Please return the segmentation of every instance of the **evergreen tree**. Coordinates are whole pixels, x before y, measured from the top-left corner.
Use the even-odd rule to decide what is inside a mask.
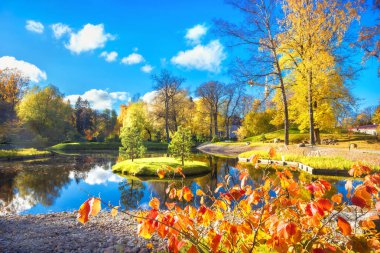
[[[130,126],[132,127],[123,127],[120,135],[122,147],[121,149],[124,150],[129,157],[132,161],[136,158],[140,157],[144,154],[146,150],[143,144],[143,141],[140,132],[138,128],[134,126]]]
[[[184,128],[180,126],[173,136],[173,137],[169,145],[169,151],[173,156],[177,158],[181,158],[182,166],[184,166],[184,160],[189,157],[190,157],[191,151],[192,142],[191,133],[190,129],[186,128]]]

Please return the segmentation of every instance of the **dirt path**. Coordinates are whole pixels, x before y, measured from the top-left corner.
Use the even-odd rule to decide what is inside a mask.
[[[253,148],[255,147],[244,145],[240,145],[232,144],[228,145],[207,144],[197,147],[197,149],[205,153],[213,155],[222,155],[227,156],[236,157],[241,153],[255,149]]]
[[[42,215],[12,215],[0,216],[0,252],[105,252],[109,253],[116,252],[126,252],[135,253],[150,252],[146,245],[151,242],[154,246],[152,251],[164,251],[166,243],[154,236],[149,241],[137,236],[137,222],[123,214],[118,215],[112,218],[109,212],[101,212],[98,216],[92,217],[90,221],[84,225],[76,221],[76,213],[57,213]]]

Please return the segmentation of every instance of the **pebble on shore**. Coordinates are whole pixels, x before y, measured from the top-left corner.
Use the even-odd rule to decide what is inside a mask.
[[[155,235],[149,240],[137,236],[137,221],[133,218],[129,217],[124,214],[119,214],[115,217],[111,216],[110,212],[101,212],[95,217],[91,217],[90,221],[83,225],[76,220],[77,212],[64,212],[38,215],[10,215],[0,216],[0,252],[105,252],[109,253],[118,252],[130,253],[161,252],[166,252],[166,242]],[[152,244],[154,249],[149,249],[146,244]]]

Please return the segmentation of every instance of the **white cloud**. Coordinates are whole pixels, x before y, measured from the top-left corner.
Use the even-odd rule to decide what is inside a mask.
[[[171,62],[176,65],[182,66],[191,69],[203,70],[212,72],[216,72],[216,73],[220,71],[222,61],[226,58],[226,54],[225,54],[223,45],[217,40],[213,40],[208,44],[204,46],[202,45],[198,45],[192,49],[184,51],[180,51],[177,55],[171,58]]]
[[[113,173],[111,167],[111,163],[108,163],[106,167],[108,168],[105,168],[102,166],[95,165],[88,173],[85,179],[84,180],[87,184],[92,185],[107,184],[108,182],[112,182],[117,183],[123,181],[123,178]]]
[[[141,98],[145,103],[149,104],[153,103],[154,100],[158,93],[155,89],[154,91],[151,91],[144,94]]]
[[[129,65],[138,64],[144,61],[144,59],[142,55],[137,53],[133,53],[128,56],[123,58],[122,59],[122,63]]]
[[[72,105],[74,105],[77,100],[79,96],[83,99],[88,100],[92,108],[97,110],[112,109],[114,104],[118,102],[124,102],[122,103],[129,102],[130,98],[129,93],[125,92],[110,92],[103,90],[99,89],[93,89],[86,91],[84,94],[80,95],[70,95],[66,97],[65,96],[65,100],[69,100]]]
[[[37,21],[32,20],[28,20],[27,19],[25,28],[30,31],[33,32],[42,34],[44,30],[44,27],[42,23]]]
[[[103,51],[100,55],[101,57],[106,58],[104,59],[108,62],[112,62],[115,61],[118,55],[118,53],[114,51],[110,52]]]
[[[62,37],[62,36],[66,34],[70,34],[72,30],[71,29],[68,25],[60,23],[56,23],[52,25],[51,24],[51,28],[53,32],[55,38],[58,39]]]
[[[98,48],[103,48],[106,42],[114,39],[114,36],[108,33],[105,33],[104,26],[103,24],[94,25],[90,24],[86,24],[81,30],[76,33],[70,33],[70,39],[68,44],[65,44],[66,48],[73,52],[78,54],[82,52],[91,51]]]
[[[142,68],[141,66],[141,71],[145,72],[146,73],[150,73],[153,69],[153,67],[151,65],[148,64],[144,65]]]
[[[208,29],[205,25],[199,24],[187,30],[185,37],[190,43],[199,44],[200,42],[201,37],[202,37],[207,33]]]
[[[12,69],[16,69],[18,70],[26,76],[33,82],[38,82],[41,80],[46,80],[47,76],[45,72],[41,70],[36,66],[30,63],[21,60],[17,60],[15,57],[7,56],[2,56],[4,57],[0,57],[0,69],[5,69],[7,68]]]

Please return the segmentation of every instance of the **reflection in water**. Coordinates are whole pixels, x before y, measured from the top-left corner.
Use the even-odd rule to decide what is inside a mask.
[[[99,196],[104,200],[114,205],[119,205],[128,210],[147,208],[151,197],[159,197],[162,204],[169,200],[166,190],[171,183],[177,187],[188,186],[194,193],[199,188],[213,193],[219,182],[224,182],[227,175],[230,175],[230,185],[240,184],[239,177],[235,159],[225,159],[202,154],[193,155],[195,160],[207,162],[212,169],[212,173],[196,178],[172,181],[142,181],[133,177],[122,177],[112,172],[112,167],[119,158],[116,154],[98,154],[88,154],[64,156],[56,156],[50,159],[38,161],[4,163],[0,164],[0,214],[11,213],[31,214],[64,211],[71,211],[77,209],[90,195]],[[262,183],[263,171],[258,169],[250,169],[252,180],[247,182],[255,187]],[[334,185],[328,195],[329,196],[341,191],[345,196],[344,180],[328,179]],[[295,174],[296,178],[300,177],[304,180],[313,180],[310,176],[303,174]],[[199,198],[195,196],[195,206],[199,203]],[[354,182],[355,186],[360,182]]]
[[[121,198],[120,200],[123,208],[128,209],[126,210],[136,209],[139,207],[139,203],[142,198],[144,194],[145,186],[141,181],[131,179],[133,180],[126,180],[124,181],[119,183],[119,188],[118,188],[121,192]]]

